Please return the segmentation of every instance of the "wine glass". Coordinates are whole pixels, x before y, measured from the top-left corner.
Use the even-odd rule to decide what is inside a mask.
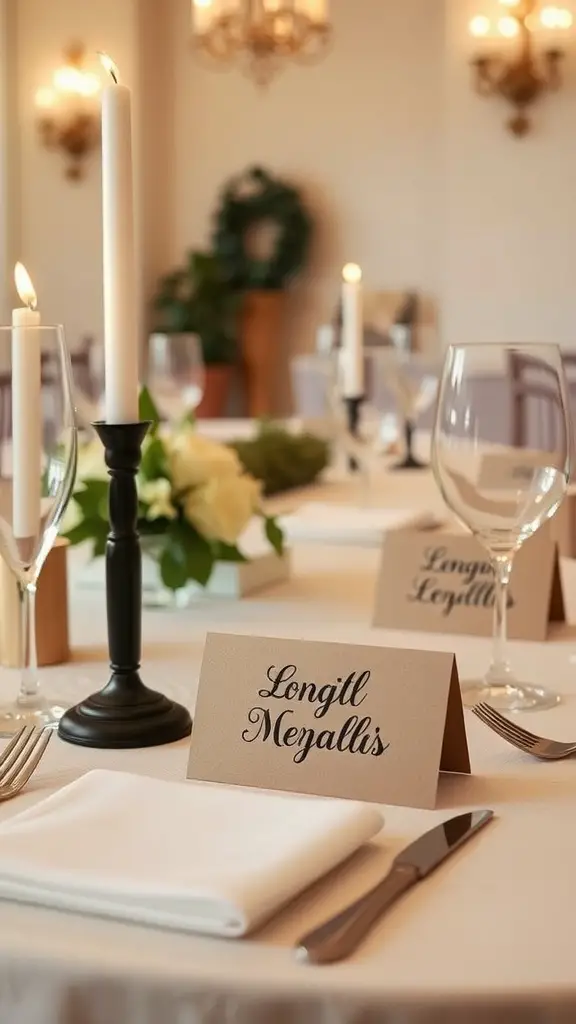
[[[492,663],[483,679],[463,684],[464,702],[472,706],[481,699],[506,712],[545,708],[555,705],[559,698],[542,687],[517,680],[506,657],[506,625],[509,585],[515,553],[557,510],[566,494],[570,475],[572,443],[567,389],[560,351],[556,345],[472,345],[452,346],[447,353],[441,382],[432,445],[432,469],[447,505],[488,551],[495,575],[494,646]],[[514,356],[528,360],[535,376],[539,378],[538,401],[547,403],[546,429],[530,437],[530,447],[516,447],[510,440],[506,413],[483,394],[481,378],[489,364],[505,375]]]
[[[72,392],[72,376],[70,359],[62,327],[32,327],[0,328],[0,554],[16,578],[19,591],[21,615],[21,677],[18,697],[13,703],[0,705],[0,733],[8,736],[27,724],[55,727],[66,708],[48,694],[41,693],[38,676],[35,625],[35,597],[40,573],[55,540],[74,485],[77,460],[77,432]]]
[[[437,371],[428,360],[401,348],[395,347],[384,352],[383,357],[386,370],[386,381],[395,399],[404,437],[405,451],[403,459],[391,468],[396,469],[422,469],[427,468],[426,464],[417,458],[414,453],[414,436],[418,418],[433,405],[438,393],[439,380]]]
[[[147,384],[162,419],[171,422],[175,422],[195,413],[203,397],[205,385],[205,370],[201,342],[197,335],[189,333],[179,334],[153,334],[150,339],[148,353]]]

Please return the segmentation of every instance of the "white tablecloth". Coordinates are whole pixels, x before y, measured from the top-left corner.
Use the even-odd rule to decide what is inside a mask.
[[[244,942],[198,938],[9,904],[0,904],[0,1024],[262,1024],[483,1024],[503,1020],[510,1024],[572,1024],[576,1019],[576,959],[573,923],[576,919],[576,762],[541,764],[510,748],[467,713],[474,777],[442,779],[436,812],[386,808],[386,829],[370,852],[303,897],[263,931]],[[264,595],[241,602],[206,601],[182,612],[144,612],[144,679],[193,706],[204,636],[207,629],[457,651],[462,675],[478,672],[489,659],[489,640],[375,632],[369,626],[378,557],[374,550],[303,546],[295,550],[293,579]],[[317,970],[296,964],[290,947],[302,931],[339,907],[382,874],[395,852],[413,837],[462,808],[494,807],[499,820],[389,913],[350,962]],[[56,738],[26,794],[0,808],[2,816],[11,816],[92,767],[116,768],[171,779],[184,778],[188,743],[142,751],[92,751],[65,745]],[[557,710],[527,716],[530,725],[562,739],[576,736],[576,634],[545,644],[512,644],[513,662],[521,674],[559,689],[567,698]],[[75,591],[71,607],[75,662],[43,672],[45,684],[75,700],[106,681],[104,595]],[[389,474],[381,490],[391,504],[422,503],[442,508],[428,475]],[[351,488],[332,485],[314,494],[315,498],[340,500]],[[576,604],[576,572],[564,564],[573,608]],[[15,686],[14,674],[2,671],[0,681],[6,694]]]

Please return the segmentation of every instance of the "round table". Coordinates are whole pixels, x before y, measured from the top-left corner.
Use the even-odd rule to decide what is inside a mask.
[[[540,763],[511,748],[467,712],[466,717],[473,771],[472,778],[442,777],[435,812],[385,808],[386,827],[370,851],[313,888],[258,933],[243,941],[224,941],[171,933],[7,903],[0,903],[0,1020],[9,1024],[283,1024],[482,1024],[503,1019],[509,1024],[572,1024],[576,1019],[576,958],[570,923],[576,919],[576,762]],[[488,663],[490,641],[483,639],[376,631],[369,626],[379,557],[377,550],[297,545],[292,580],[244,602],[204,600],[183,611],[145,611],[144,679],[193,706],[206,629],[456,651],[461,675],[472,675]],[[413,838],[461,809],[493,807],[498,820],[390,911],[351,960],[329,968],[311,968],[296,963],[291,949],[301,932],[336,910],[385,872],[394,854]],[[0,808],[5,819],[90,769],[102,766],[175,780],[184,779],[188,743],[142,751],[97,751],[67,746],[55,737],[26,794]],[[514,665],[524,676],[557,688],[566,698],[556,710],[524,716],[529,726],[558,738],[576,738],[576,635],[567,630],[547,644],[511,644]],[[75,588],[71,604],[74,662],[44,672],[45,684],[76,700],[106,680],[104,595]],[[442,508],[429,474],[392,473],[379,485],[381,503]],[[305,495],[325,501],[354,498],[353,484],[327,484]],[[576,574],[573,563],[562,563],[569,608],[576,603]],[[7,670],[0,677],[6,689],[16,684]]]

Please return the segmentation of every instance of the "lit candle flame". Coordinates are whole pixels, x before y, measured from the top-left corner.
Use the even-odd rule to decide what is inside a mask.
[[[104,52],[98,51],[98,55],[101,63],[104,68],[110,75],[117,85],[119,82],[119,69],[109,55]]]
[[[37,306],[37,298],[35,290],[30,277],[26,269],[22,263],[18,262],[15,267],[14,277],[17,291],[22,302],[31,310],[35,310]]]
[[[357,264],[349,263],[344,266],[342,273],[343,278],[345,282],[350,284],[355,283],[359,283],[362,279],[362,273],[361,269]]]

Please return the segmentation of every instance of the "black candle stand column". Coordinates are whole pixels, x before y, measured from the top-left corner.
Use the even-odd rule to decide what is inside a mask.
[[[105,688],[63,714],[58,731],[62,739],[78,745],[101,748],[129,748],[155,746],[176,741],[190,734],[192,725],[190,714],[184,707],[147,688],[140,679],[142,589],[140,541],[137,526],[138,506],[136,475],[140,463],[142,442],[149,427],[148,423],[119,424],[95,423],[95,428],[105,448],[105,457],[110,476],[109,505],[110,530],[106,550],[106,581],[108,642],[112,674]]]
[[[359,432],[361,407],[364,400],[364,396],[354,397],[355,398],[347,397],[344,399],[347,415],[347,424],[349,434],[354,438],[359,438]],[[350,456],[348,460],[349,468],[351,472],[358,472],[360,467],[357,460],[354,456]]]

